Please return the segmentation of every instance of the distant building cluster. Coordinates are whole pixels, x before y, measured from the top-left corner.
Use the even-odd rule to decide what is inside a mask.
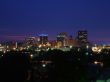
[[[73,36],[68,34],[69,33],[63,32],[62,32],[56,35],[56,40],[50,41],[48,37],[50,35],[46,34],[41,34],[35,37],[30,37],[24,38],[26,39],[22,42],[16,42],[12,41],[8,42],[4,42],[0,44],[0,51],[4,51],[4,52],[12,50],[19,50],[17,51],[22,50],[32,50],[39,51],[43,50],[56,49],[60,49],[64,51],[68,51],[69,50],[73,47],[82,47],[93,46],[93,50],[95,51],[96,50],[97,52],[98,47],[96,47],[92,45],[91,44],[88,39],[88,32],[85,30],[79,30],[77,33],[77,34],[74,39]]]

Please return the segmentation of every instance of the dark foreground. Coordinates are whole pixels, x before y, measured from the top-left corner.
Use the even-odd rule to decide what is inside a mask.
[[[107,81],[110,77],[110,50],[108,50],[104,49],[103,51],[99,53],[95,53],[90,50],[87,50],[89,51],[82,49],[84,50],[78,51],[73,49],[73,50],[65,52],[58,50],[50,50],[47,52],[42,51],[38,53],[39,52],[32,52],[23,51],[19,52],[13,51],[5,53],[6,54],[1,53],[0,62],[0,82],[97,82],[101,80],[103,81]]]

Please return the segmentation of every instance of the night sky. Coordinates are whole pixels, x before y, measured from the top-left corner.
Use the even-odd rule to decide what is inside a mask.
[[[110,41],[110,0],[0,0],[0,40],[22,40],[24,37],[29,36],[37,36],[37,34],[45,33],[48,34],[50,39],[55,39],[56,34],[60,33],[61,32],[67,32],[74,37],[76,37],[77,34],[76,34],[78,30],[82,30],[84,29],[88,30],[89,36],[89,40],[92,41],[98,42],[109,43]]]

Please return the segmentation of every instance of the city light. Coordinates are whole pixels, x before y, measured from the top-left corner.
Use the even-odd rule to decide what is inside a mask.
[[[5,49],[3,52],[4,53],[6,53]]]
[[[30,55],[31,59],[33,58],[33,54]]]
[[[13,50],[16,50],[16,48],[13,48]]]
[[[47,64],[42,64],[42,68],[43,66],[45,69],[46,65]]]
[[[43,45],[39,45],[39,48],[43,47],[41,46]]]
[[[87,44],[86,48],[88,49],[89,47]]]
[[[89,53],[87,52],[84,54],[89,55]]]
[[[97,47],[92,47],[92,51],[95,52],[96,52],[100,53],[102,49]]]
[[[103,63],[103,62],[94,61],[94,64],[98,65],[99,63],[102,68],[104,64]]]
[[[98,64],[100,62],[95,61],[94,64]]]
[[[92,47],[92,51],[95,52],[99,51],[98,50],[98,48],[96,47]]]

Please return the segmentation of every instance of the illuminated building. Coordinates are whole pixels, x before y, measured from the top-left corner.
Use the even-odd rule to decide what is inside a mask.
[[[70,36],[69,35],[68,42],[68,46],[77,46],[78,44],[76,40],[72,38],[74,37]]]
[[[79,44],[82,45],[86,45],[88,42],[88,34],[86,30],[82,30],[78,31],[78,34],[77,39]]]
[[[6,42],[5,45],[7,49],[13,50],[14,47],[14,49],[18,48],[18,43],[14,41],[8,41],[10,42]]]
[[[36,44],[36,37],[29,37],[27,38],[26,39],[26,45],[28,46],[32,46]]]
[[[40,44],[47,44],[48,40],[48,35],[46,34],[41,34],[39,35],[40,41],[39,40]]]
[[[62,44],[62,46],[66,46],[68,43],[67,38],[68,40],[68,34],[65,32],[63,32],[57,35],[57,42],[61,42]]]
[[[57,44],[56,48],[58,48],[62,47],[63,43],[62,45],[62,42],[58,41],[60,42],[57,42]]]
[[[5,49],[5,47],[0,44],[0,51],[4,51]]]
[[[51,41],[48,43],[50,43],[52,48],[56,48],[54,47],[57,46],[57,41],[53,40],[55,41]]]

